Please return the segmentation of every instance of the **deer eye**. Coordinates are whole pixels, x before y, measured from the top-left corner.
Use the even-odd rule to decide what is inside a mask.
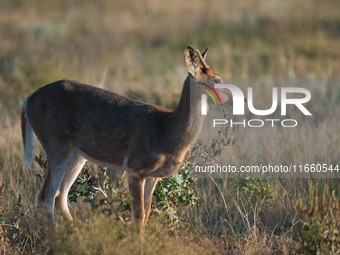
[[[214,78],[214,83],[216,84],[220,84],[221,83],[221,79],[220,78],[216,78],[215,80]]]

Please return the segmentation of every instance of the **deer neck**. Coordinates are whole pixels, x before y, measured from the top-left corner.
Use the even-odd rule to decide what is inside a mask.
[[[175,149],[180,153],[185,153],[189,148],[191,144],[195,143],[199,135],[205,117],[201,115],[200,108],[200,95],[199,90],[193,90],[191,95],[190,84],[190,76],[188,76],[184,83],[182,92],[179,104],[176,110],[171,113],[168,120],[169,134],[170,141],[171,147]]]

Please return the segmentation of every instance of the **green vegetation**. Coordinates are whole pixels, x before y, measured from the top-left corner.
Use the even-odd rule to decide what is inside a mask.
[[[340,254],[340,241],[339,226],[340,228],[339,202],[335,197],[330,194],[328,184],[325,185],[322,193],[318,190],[318,185],[311,184],[309,187],[309,193],[308,204],[304,205],[300,194],[298,198],[295,202],[294,200],[300,221],[298,232],[302,241],[300,250],[305,254]]]
[[[240,127],[234,144],[236,130],[222,130],[211,144],[200,144],[201,151],[194,157],[211,162],[222,154],[232,165],[289,164],[339,164],[340,152],[340,85],[329,78],[340,77],[340,2],[331,0],[321,1],[243,1],[232,2],[223,0],[184,2],[179,0],[158,2],[154,0],[140,1],[122,0],[79,1],[5,0],[0,3],[0,248],[0,254],[136,254],[138,245],[132,226],[129,197],[121,172],[88,164],[75,183],[70,193],[70,205],[75,221],[72,225],[65,224],[62,218],[58,218],[58,226],[49,230],[37,209],[37,195],[42,184],[44,156],[34,163],[30,169],[25,168],[20,129],[20,113],[23,100],[41,86],[60,79],[72,79],[104,88],[137,99],[173,109],[177,106],[186,72],[182,62],[183,51],[188,44],[201,50],[210,47],[206,62],[217,72],[226,78],[295,77],[325,78],[320,82],[309,86],[313,99],[306,106],[313,114],[313,121],[303,120],[294,131],[275,128],[252,129]],[[153,212],[146,229],[145,254],[231,254],[236,251],[245,254],[335,254],[339,249],[339,208],[340,188],[338,179],[231,179],[197,178],[192,174],[193,161],[192,157],[190,166],[188,159],[183,163],[181,172],[169,179],[162,180],[157,186],[152,205]],[[265,109],[271,102],[271,96],[261,84],[255,84],[254,93],[268,99],[256,103],[256,108]],[[36,142],[35,155],[44,155],[40,144]]]

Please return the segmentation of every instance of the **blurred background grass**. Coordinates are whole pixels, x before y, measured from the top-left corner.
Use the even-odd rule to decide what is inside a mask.
[[[340,77],[340,2],[335,0],[281,1],[277,0],[233,1],[216,0],[212,1],[164,1],[150,0],[142,1],[122,0],[110,1],[106,0],[90,1],[2,0],[0,6],[0,180],[6,186],[1,204],[9,213],[20,195],[27,212],[25,229],[40,228],[32,222],[37,204],[37,194],[42,182],[34,176],[34,171],[40,171],[35,164],[32,169],[26,169],[24,165],[19,116],[23,100],[42,85],[61,79],[73,79],[100,87],[140,100],[161,105],[173,109],[177,106],[186,72],[182,62],[183,51],[188,44],[202,51],[210,46],[207,62],[217,73],[226,78],[275,77]],[[307,180],[276,180],[264,181],[255,185],[267,188],[269,201],[252,193],[242,193],[242,186],[225,180],[216,180],[228,202],[226,209],[215,185],[207,180],[200,180],[201,206],[182,211],[186,220],[190,223],[192,232],[213,241],[191,241],[197,252],[208,246],[219,253],[234,246],[248,254],[258,254],[273,251],[285,252],[288,243],[298,239],[294,234],[296,219],[290,200],[297,197],[298,191],[307,198],[309,185]],[[319,112],[320,120],[311,131],[299,133],[291,136],[297,146],[276,151],[288,162],[292,156],[305,161],[305,147],[320,146],[320,156],[318,160],[326,163],[329,157],[336,158],[339,154],[339,108],[340,88],[336,83],[313,88],[312,95],[317,95],[317,102],[312,105]],[[268,159],[265,143],[281,137],[266,137],[265,131],[256,141],[254,133],[242,131],[238,143],[227,152],[237,161],[255,165]],[[253,214],[256,203],[267,202],[258,208],[261,225],[256,225],[257,233],[248,228],[240,211],[240,200],[244,205],[244,213]],[[332,180],[331,187],[339,193],[337,180]],[[275,235],[280,237],[276,243],[266,237]],[[33,248],[36,240],[38,235],[30,234]],[[165,241],[178,244],[180,237]],[[42,149],[38,144],[35,148],[37,155]],[[253,216],[250,224],[256,223]]]
[[[245,1],[198,1],[191,3],[186,1],[162,2],[151,0],[136,3],[132,1],[36,1],[1,1],[0,34],[1,38],[0,65],[1,108],[13,108],[36,89],[47,83],[62,78],[75,79],[83,82],[101,86],[119,93],[133,96],[173,108],[180,92],[185,70],[182,66],[181,60],[183,49],[189,44],[202,50],[209,46],[212,50],[209,54],[209,60],[216,71],[225,77],[284,77],[288,76],[309,77],[337,77],[339,73],[339,1],[325,1],[321,4],[316,1],[254,1],[250,4]]]

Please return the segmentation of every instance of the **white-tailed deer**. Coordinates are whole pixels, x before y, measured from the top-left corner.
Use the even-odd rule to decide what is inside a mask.
[[[153,192],[158,179],[164,177],[170,176],[178,170],[184,157],[190,146],[190,135],[196,139],[203,123],[203,117],[200,111],[200,97],[202,90],[197,89],[190,105],[190,78],[212,78],[213,83],[223,83],[221,77],[214,72],[205,62],[206,50],[203,54],[189,46],[184,51],[184,64],[189,74],[184,83],[180,101],[177,109],[173,111],[155,105],[139,102],[105,90],[73,81],[65,80],[54,82],[39,89],[28,97],[24,102],[22,113],[22,133],[24,145],[26,166],[30,167],[33,157],[34,132],[41,143],[47,155],[48,163],[48,170],[42,187],[38,196],[39,202],[47,209],[46,216],[54,222],[54,206],[67,220],[72,221],[67,202],[69,190],[87,160],[111,168],[126,168],[128,175],[128,180],[135,220],[139,231],[143,232],[143,227],[149,216]],[[232,96],[229,90],[219,90],[220,94],[224,101],[230,100]]]

